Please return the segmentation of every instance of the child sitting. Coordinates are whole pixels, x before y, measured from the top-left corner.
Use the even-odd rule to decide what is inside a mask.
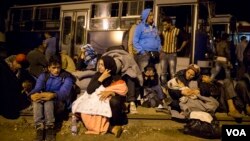
[[[158,75],[155,68],[154,64],[149,64],[144,68],[143,77],[144,81],[143,85],[144,91],[144,97],[148,97],[150,93],[156,93],[156,98],[155,98],[158,103],[155,104],[157,105],[150,105],[150,107],[154,107],[158,106],[158,108],[163,108],[163,101],[165,97],[165,96],[160,85],[159,86]]]

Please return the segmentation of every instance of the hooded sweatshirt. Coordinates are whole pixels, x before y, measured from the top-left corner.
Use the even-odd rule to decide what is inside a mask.
[[[161,43],[157,28],[153,25],[152,24],[152,29],[149,24],[146,23],[146,21],[151,11],[151,9],[145,9],[142,13],[142,22],[138,25],[137,26],[135,30],[134,38],[133,39],[133,43],[138,54],[144,54],[145,52],[152,51],[160,51],[161,47]]]

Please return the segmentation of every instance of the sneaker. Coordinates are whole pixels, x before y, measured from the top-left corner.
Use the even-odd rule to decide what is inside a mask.
[[[36,125],[35,129],[36,127],[36,136],[34,140],[35,141],[43,141],[44,137],[44,125],[43,124],[40,124]]]
[[[56,135],[55,131],[54,126],[47,126],[46,129],[45,141],[56,141]]]
[[[161,104],[159,104],[157,108],[159,109],[163,109],[163,105]]]
[[[113,133],[117,139],[118,138],[121,136],[121,135],[123,131],[122,127],[120,126],[115,126],[111,129],[111,133]]]
[[[134,114],[138,113],[136,106],[134,102],[130,102],[130,109],[129,107],[130,111],[130,114]]]
[[[156,110],[155,108],[156,112],[161,112],[162,113],[169,114],[170,116],[170,111],[168,109],[164,108],[156,108]]]
[[[244,116],[241,114],[236,110],[235,111],[231,111],[227,114],[230,116],[234,118],[242,118]]]
[[[249,117],[250,115],[250,106],[246,106],[246,113]]]
[[[43,141],[44,137],[44,129],[37,129],[36,132],[36,136],[34,140],[35,141]]]

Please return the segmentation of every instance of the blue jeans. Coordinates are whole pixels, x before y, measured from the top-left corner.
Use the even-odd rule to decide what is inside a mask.
[[[44,124],[46,126],[50,125],[54,125],[55,122],[54,109],[55,106],[54,101],[43,101],[41,102],[33,102],[33,109],[35,125],[42,125]]]
[[[142,73],[143,71],[144,73],[144,68],[149,64],[150,56],[146,53],[142,54],[140,54],[136,55],[136,61]],[[160,69],[160,65],[159,67],[160,63],[156,63],[158,64],[155,64],[155,67],[158,74],[160,74],[161,70]]]
[[[166,76],[168,67],[169,67],[170,75],[171,78],[173,78],[176,72],[177,56],[177,54],[175,53],[162,53],[161,56],[160,64],[162,69],[162,73],[161,74],[162,76]]]
[[[140,54],[136,55],[136,57],[137,63],[142,73],[144,70],[144,68],[148,65],[149,59],[149,55],[148,57],[147,53],[143,54],[142,55]]]
[[[156,91],[157,93],[158,98],[161,100],[162,100],[166,97],[165,94],[164,94],[162,89],[160,85],[156,85],[156,86],[151,87],[151,89]]]

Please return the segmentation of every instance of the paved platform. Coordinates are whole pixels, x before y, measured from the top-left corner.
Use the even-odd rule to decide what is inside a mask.
[[[137,109],[138,113],[136,114],[128,114],[128,118],[131,119],[136,119],[153,120],[171,120],[171,116],[170,113],[166,112],[166,110],[163,111],[165,112],[156,112],[158,111],[154,108],[149,108],[138,106]],[[236,119],[227,115],[227,113],[216,113],[215,115],[218,120],[221,121],[236,121],[236,120],[240,122],[250,122],[250,116],[243,116],[243,118],[241,119]],[[23,112],[22,114],[21,112],[21,117],[32,117],[32,112],[28,112],[28,113]]]
[[[169,120],[171,119],[171,115],[166,113],[160,112],[156,112],[156,109],[154,108],[150,108],[140,107],[140,106],[136,109],[138,110],[138,114],[128,114],[128,118],[131,119],[151,119],[158,120],[156,119],[163,120]],[[236,119],[227,115],[227,113],[216,113],[215,115],[218,120],[221,121],[235,121],[235,120],[239,121],[250,122],[250,116],[243,116],[243,118],[241,119]]]

